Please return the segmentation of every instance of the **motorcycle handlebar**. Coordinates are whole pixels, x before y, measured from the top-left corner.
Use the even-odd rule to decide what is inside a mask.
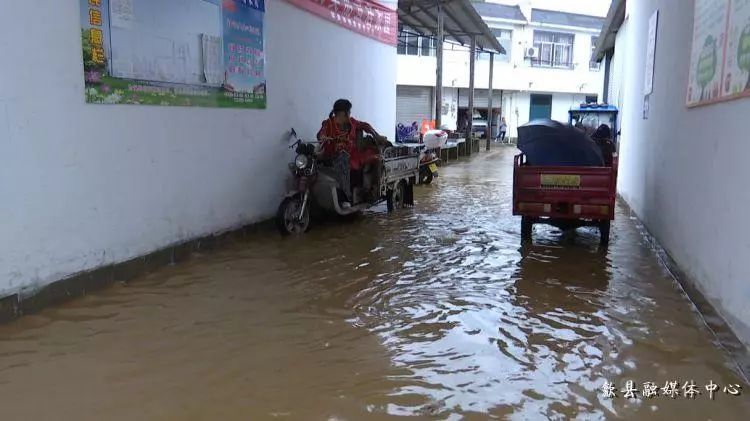
[[[316,143],[321,144],[328,140],[328,139],[323,140],[307,141],[306,142],[302,139],[299,138],[294,128],[291,128],[290,133],[290,137],[292,137],[297,140],[293,143],[293,144],[289,146],[289,150],[294,148],[301,143],[305,142],[306,143]]]
[[[348,141],[347,135],[343,135],[337,138],[331,137],[321,136],[321,138],[317,140],[311,141],[305,141],[299,138],[294,128],[290,129],[290,136],[297,140],[288,148],[291,149],[295,148],[298,145],[303,142],[308,143],[323,144],[327,142]]]

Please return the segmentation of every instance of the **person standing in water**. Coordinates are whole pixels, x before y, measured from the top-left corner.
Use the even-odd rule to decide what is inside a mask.
[[[502,117],[500,123],[499,128],[499,132],[500,142],[504,142],[507,130],[507,125],[505,117]]]
[[[499,140],[500,142],[504,142],[507,130],[507,124],[505,118],[506,117],[500,117],[499,113],[498,115],[498,119],[499,119],[497,126],[498,126],[498,131],[495,140]]]

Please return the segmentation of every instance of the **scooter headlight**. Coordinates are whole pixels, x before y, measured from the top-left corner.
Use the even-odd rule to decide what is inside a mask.
[[[307,156],[302,154],[298,154],[295,159],[295,166],[299,169],[303,169],[307,167],[309,160]]]

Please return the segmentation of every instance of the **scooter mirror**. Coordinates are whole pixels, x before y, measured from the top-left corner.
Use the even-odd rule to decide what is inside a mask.
[[[294,128],[292,128],[291,131],[291,136],[295,137],[296,139],[297,135],[296,132]]]

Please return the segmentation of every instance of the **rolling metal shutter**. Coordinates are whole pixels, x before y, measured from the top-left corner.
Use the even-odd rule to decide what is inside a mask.
[[[432,87],[410,86],[403,86],[399,85],[397,88],[397,111],[396,122],[408,125],[416,121],[419,125],[424,120],[431,120],[434,112],[432,108],[433,100]]]

